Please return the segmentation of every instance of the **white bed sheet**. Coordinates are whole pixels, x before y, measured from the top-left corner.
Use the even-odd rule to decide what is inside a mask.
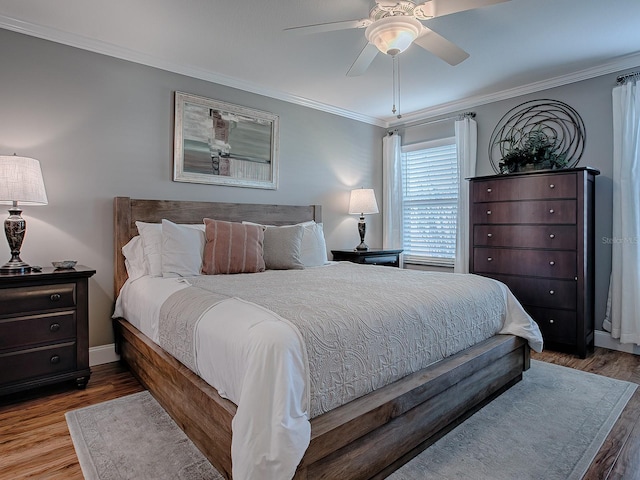
[[[190,285],[181,278],[166,278],[145,275],[134,280],[127,280],[123,286],[116,301],[113,318],[123,317],[153,341],[158,344],[159,338],[159,331],[158,327],[160,309],[165,300],[172,294]]]
[[[232,422],[232,474],[234,479],[279,480],[292,478],[299,463],[310,442],[311,429],[309,419],[308,363],[304,342],[295,326],[269,310],[238,298],[230,298],[217,303],[201,316],[194,331],[195,365],[197,374],[216,389],[221,396],[234,402],[238,407]],[[159,328],[160,310],[164,302],[174,293],[189,286],[188,278],[168,278],[145,276],[125,283],[116,302],[114,317],[123,317],[156,343],[159,343]],[[274,395],[268,400],[256,392],[274,391]],[[242,395],[244,389],[248,394]]]

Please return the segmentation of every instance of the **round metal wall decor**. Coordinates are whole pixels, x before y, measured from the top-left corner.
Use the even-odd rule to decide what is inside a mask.
[[[489,157],[492,167],[496,173],[505,173],[503,159],[515,152],[525,150],[532,144],[543,143],[551,151],[553,156],[563,158],[566,164],[563,168],[569,168],[577,165],[581,158],[585,147],[586,135],[584,123],[577,111],[565,103],[559,101],[547,99],[540,99],[523,103],[509,110],[501,119],[496,126],[491,136],[489,144]]]

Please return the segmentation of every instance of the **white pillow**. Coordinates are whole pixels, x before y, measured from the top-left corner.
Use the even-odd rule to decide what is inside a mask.
[[[319,266],[328,263],[326,243],[323,231],[323,224],[312,221],[301,223],[304,228],[303,238],[302,239],[300,259],[305,267]]]
[[[133,237],[126,245],[122,247],[122,252],[125,258],[125,265],[129,279],[134,280],[147,274],[144,259],[144,253],[142,239],[139,235]]]
[[[139,233],[142,238],[142,242],[144,253],[144,260],[147,274],[153,276],[162,276],[162,261],[161,257],[162,249],[162,223],[148,223],[137,221],[135,223]]]
[[[161,269],[162,277],[176,277],[195,276],[201,274],[204,247],[206,242],[205,233],[205,224],[199,224],[188,225],[176,224],[163,218],[162,222]]]

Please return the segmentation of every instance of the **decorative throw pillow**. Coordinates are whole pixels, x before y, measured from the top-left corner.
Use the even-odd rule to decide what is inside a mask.
[[[301,247],[304,230],[303,225],[292,225],[290,226],[268,226],[264,232],[264,246],[263,250],[266,269],[282,270],[289,269],[303,269],[304,266],[300,259],[301,253]]]
[[[206,242],[204,249],[202,273],[211,275],[216,274],[251,273],[261,272],[265,270],[265,265],[263,254],[264,230],[261,226],[222,221],[205,218],[204,222],[205,226]]]
[[[203,255],[205,243],[205,224],[199,224],[188,225],[184,224],[176,224],[163,218],[162,223],[162,249],[161,253],[162,267],[162,277],[182,277],[200,275],[202,267]]]

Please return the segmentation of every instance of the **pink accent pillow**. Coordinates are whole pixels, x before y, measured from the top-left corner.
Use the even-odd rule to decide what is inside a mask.
[[[203,258],[202,273],[211,275],[220,274],[251,273],[261,272],[265,270],[265,265],[263,254],[264,231],[262,226],[244,224],[232,222],[221,221],[204,218],[206,241]]]

